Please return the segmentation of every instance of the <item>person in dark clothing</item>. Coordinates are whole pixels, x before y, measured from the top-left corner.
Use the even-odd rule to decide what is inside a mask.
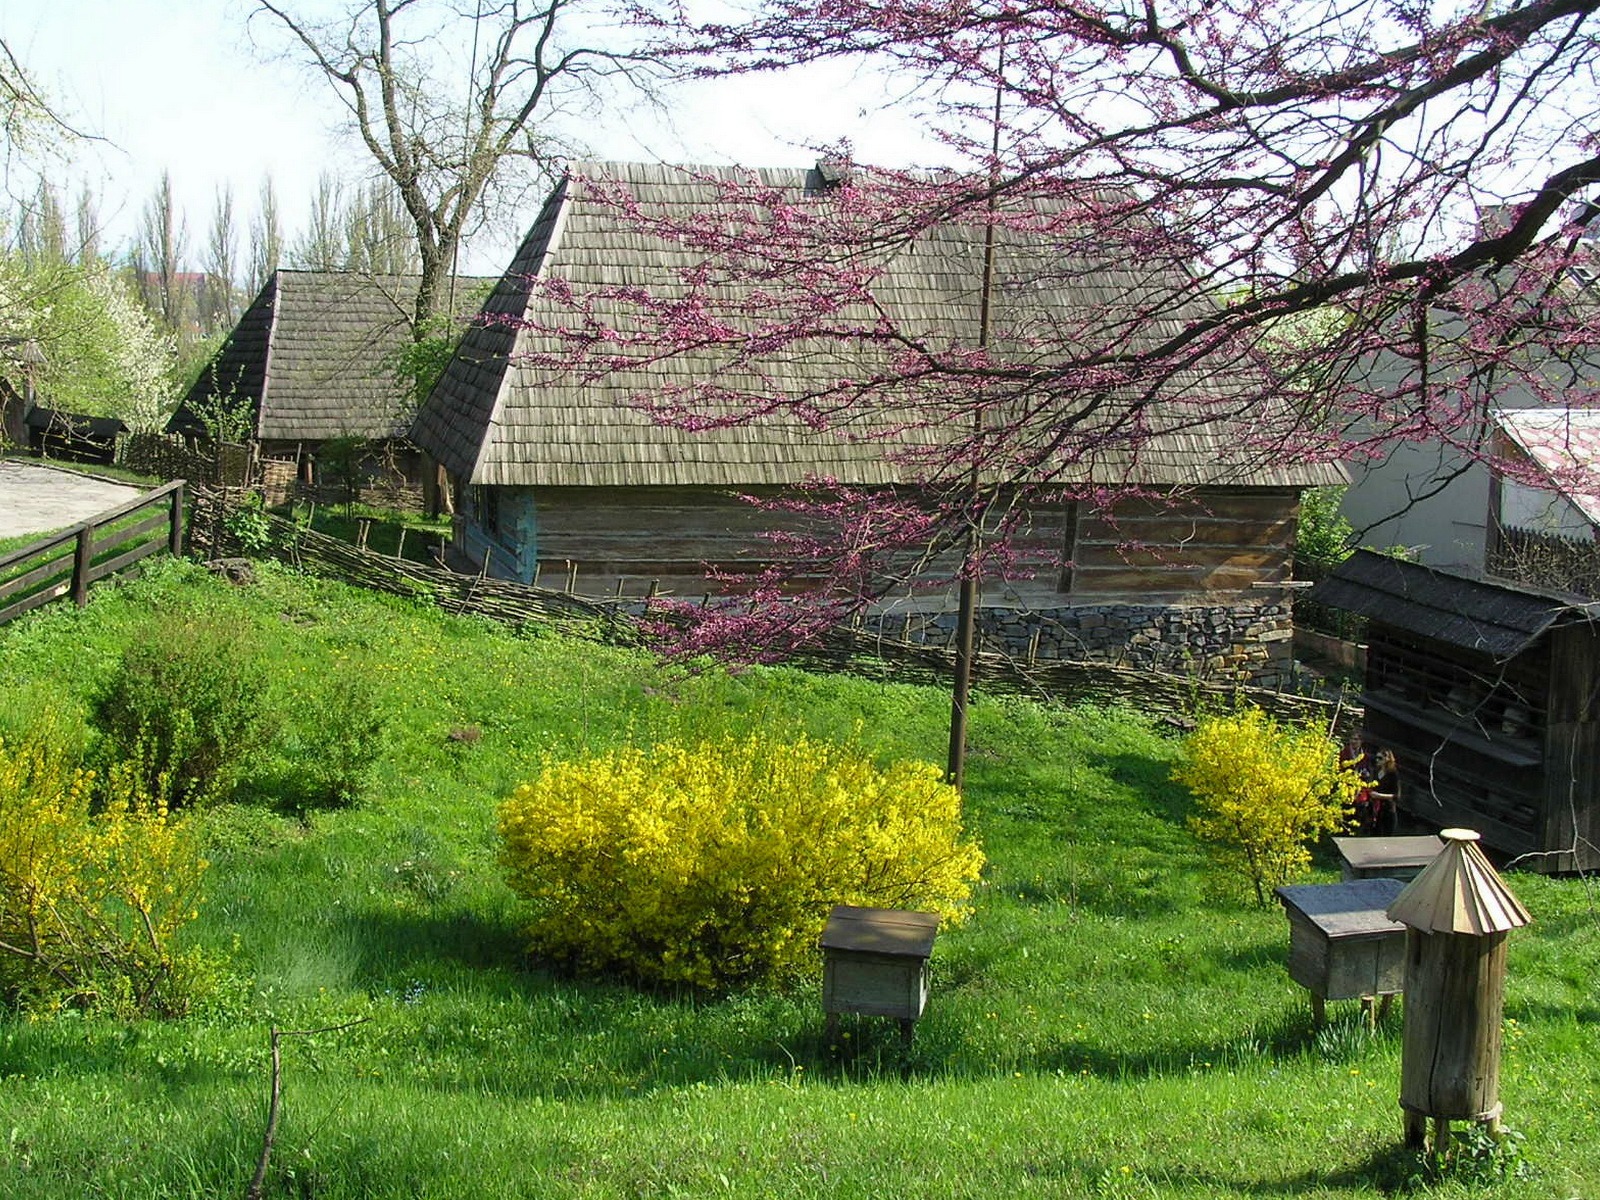
[[[1386,836],[1394,835],[1398,827],[1399,774],[1396,759],[1391,750],[1381,748],[1374,757],[1373,768],[1376,777],[1374,782],[1357,800],[1357,817],[1362,833]]]

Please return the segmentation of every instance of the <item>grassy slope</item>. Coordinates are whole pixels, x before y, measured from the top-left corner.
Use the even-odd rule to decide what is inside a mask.
[[[99,597],[85,614],[62,609],[0,633],[0,731],[31,704],[73,709],[111,666],[126,632],[166,611],[229,623],[272,664],[281,705],[291,714],[280,761],[257,784],[293,768],[294,720],[316,720],[315,694],[341,671],[373,679],[396,716],[370,803],[300,822],[259,807],[224,807],[208,817],[214,865],[196,937],[231,956],[232,974],[213,1007],[180,1023],[127,1025],[70,1015],[0,1024],[0,1196],[237,1196],[254,1169],[265,1115],[268,1027],[302,1029],[367,1018],[354,1029],[285,1044],[286,1109],[267,1194],[327,1197],[384,1196],[1359,1196],[1398,1182],[1398,1022],[1370,1040],[1340,1004],[1341,1023],[1314,1037],[1304,996],[1283,974],[1284,918],[1224,894],[1183,827],[1183,797],[1165,780],[1173,746],[1129,715],[980,702],[975,711],[968,814],[992,861],[975,920],[939,937],[933,999],[909,1050],[888,1023],[846,1021],[841,1046],[825,1046],[816,996],[671,997],[550,977],[520,959],[514,906],[494,867],[493,805],[546,754],[771,725],[860,740],[882,755],[941,757],[944,705],[938,692],[781,672],[666,674],[634,654],[507,632],[272,572],[243,591],[177,571]],[[1581,884],[1518,876],[1515,885],[1539,922],[1513,939],[1503,1100],[1541,1174],[1493,1194],[1532,1197],[1600,1196],[1594,1132],[1600,1071],[1595,989],[1600,923]],[[474,744],[449,737],[468,725],[483,732]]]

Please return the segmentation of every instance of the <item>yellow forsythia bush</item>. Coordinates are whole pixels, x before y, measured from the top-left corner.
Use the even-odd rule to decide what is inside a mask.
[[[1360,779],[1356,771],[1341,762],[1338,746],[1316,727],[1278,722],[1259,709],[1244,708],[1232,714],[1205,718],[1183,744],[1181,760],[1172,777],[1193,791],[1198,812],[1188,822],[1195,834],[1249,876],[1258,902],[1264,904],[1270,890],[1289,881],[1310,863],[1309,846],[1322,834],[1347,828]]]
[[[683,983],[706,988],[802,974],[816,962],[816,941],[833,904],[918,908],[961,921],[984,859],[976,844],[962,840],[959,793],[928,763],[900,762],[880,770],[857,751],[806,739],[785,742],[754,736],[695,745],[620,750],[584,761],[551,763],[534,782],[521,786],[500,808],[501,858],[512,888],[534,908],[528,932],[533,953],[591,972],[614,971],[648,982]]]
[[[174,934],[192,918],[205,865],[186,822],[143,794],[135,764],[114,766],[97,789],[94,772],[79,769],[71,755],[58,748],[47,727],[28,737],[0,743],[0,986],[11,999],[25,1003],[105,1005],[140,1013],[175,1014],[187,1007],[194,960],[173,951]]]

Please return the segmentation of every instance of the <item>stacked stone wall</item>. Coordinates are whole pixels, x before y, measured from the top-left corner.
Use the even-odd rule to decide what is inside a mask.
[[[1292,617],[1287,603],[1202,606],[1090,605],[1033,610],[989,608],[980,610],[978,631],[981,647],[1024,658],[1097,662],[1181,674],[1193,674],[1209,681],[1241,682],[1268,688],[1286,686],[1292,678]],[[955,641],[956,613],[887,613],[869,623],[881,636],[921,644],[947,646]]]

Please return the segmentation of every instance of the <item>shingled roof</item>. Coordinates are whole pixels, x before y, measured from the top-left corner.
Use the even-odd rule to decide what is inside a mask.
[[[270,278],[211,362],[205,367],[169,423],[169,432],[204,433],[194,407],[207,396],[236,396],[250,403],[255,413],[254,436],[262,440],[316,441],[343,436],[378,438],[405,436],[414,406],[409,385],[396,378],[396,362],[409,341],[409,321],[418,281],[417,276],[376,276],[358,273],[279,270]],[[458,278],[458,293],[464,306],[493,281]]]
[[[656,421],[640,403],[641,394],[707,379],[748,387],[751,373],[730,379],[725,347],[649,358],[648,365],[586,379],[547,363],[560,355],[555,328],[572,319],[537,283],[564,280],[575,294],[594,296],[609,288],[676,289],[683,269],[696,265],[695,251],[639,227],[585,182],[624,184],[641,211],[695,216],[727,202],[721,186],[744,180],[797,200],[820,192],[817,171],[677,167],[643,164],[581,164],[554,189],[513,261],[420,413],[412,437],[457,477],[475,484],[557,486],[657,485],[734,486],[789,485],[817,476],[860,485],[899,483],[911,472],[890,458],[881,439],[816,432],[792,417],[771,415],[734,426],[691,431]],[[1237,432],[1194,421],[1191,413],[1119,456],[1106,454],[1077,474],[1097,481],[1176,485],[1239,484],[1298,487],[1345,481],[1337,466],[1271,462],[1243,453]],[[976,345],[981,237],[967,227],[937,230],[898,252],[874,287],[874,298],[905,328],[927,330],[955,345]],[[1026,288],[1020,267],[1010,288],[1004,272],[1023,257],[1002,242],[997,304],[1082,312],[1111,312],[1151,281],[1134,266],[1053,263],[1052,278],[1071,280],[1071,295]],[[868,349],[812,344],[760,362],[761,387],[803,395],[823,377],[859,378]],[[923,426],[898,436],[897,446],[931,445],[940,434]],[[603,301],[598,315],[627,327],[635,319],[623,305]]]
[[[1462,576],[1366,550],[1358,550],[1307,593],[1309,599],[1418,635],[1491,656],[1496,662],[1514,658],[1556,624],[1573,620],[1591,620],[1600,615],[1600,603]]]

